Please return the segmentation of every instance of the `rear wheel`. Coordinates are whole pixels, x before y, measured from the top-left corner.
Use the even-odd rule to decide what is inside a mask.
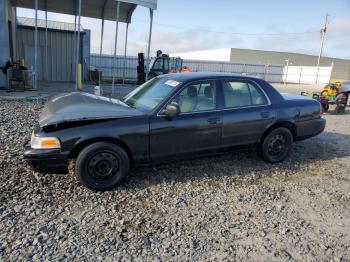
[[[338,114],[344,114],[345,112],[345,106],[343,105],[337,105],[335,109],[335,113]]]
[[[77,158],[75,171],[77,179],[79,182],[89,189],[103,191],[112,189],[119,185],[122,179],[128,174],[130,166],[130,161],[128,156],[124,149],[117,145],[110,143],[102,142],[98,142],[90,145],[83,149]]]
[[[283,161],[289,154],[291,150],[293,141],[293,135],[289,129],[282,127],[280,127],[273,130],[266,136],[262,142],[260,149],[260,153],[264,160],[271,163],[275,163]]]

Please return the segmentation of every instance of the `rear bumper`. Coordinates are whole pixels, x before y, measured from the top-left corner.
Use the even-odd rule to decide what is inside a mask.
[[[48,173],[63,174],[68,173],[68,153],[64,153],[57,149],[31,149],[29,146],[25,147],[24,158],[36,172],[44,173]]]
[[[317,135],[323,132],[325,128],[326,124],[326,120],[322,117],[320,118],[308,121],[300,122],[296,124],[297,128],[297,135],[296,139],[299,140],[301,140],[309,138]]]

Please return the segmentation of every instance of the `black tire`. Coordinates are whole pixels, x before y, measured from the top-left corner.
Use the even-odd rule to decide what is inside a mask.
[[[282,127],[274,129],[264,138],[260,147],[260,154],[264,160],[270,163],[275,163],[283,161],[289,154],[292,148],[293,140],[293,135],[289,129]]]
[[[96,142],[83,149],[78,156],[76,163],[75,172],[77,180],[86,187],[93,190],[103,191],[112,189],[118,186],[124,177],[129,173],[130,165],[130,161],[128,156],[124,149],[117,145],[111,143],[101,142]]]
[[[345,106],[341,105],[337,105],[335,109],[335,113],[338,114],[344,114],[345,112]]]

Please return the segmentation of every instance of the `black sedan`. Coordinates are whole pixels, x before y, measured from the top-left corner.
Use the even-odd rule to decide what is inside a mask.
[[[304,97],[281,94],[262,79],[231,74],[213,73],[187,73],[164,75],[153,79],[140,86],[120,100],[112,99],[81,92],[67,93],[55,96],[45,105],[37,126],[33,132],[30,144],[26,148],[24,156],[36,171],[47,173],[57,173],[68,172],[67,167],[70,159],[76,159],[75,173],[78,180],[89,189],[106,190],[116,187],[127,174],[132,165],[140,165],[196,156],[227,152],[238,148],[250,146],[256,147],[264,160],[273,163],[283,161],[291,150],[293,141],[315,136],[325,129],[325,119],[321,117],[322,109],[318,101]]]

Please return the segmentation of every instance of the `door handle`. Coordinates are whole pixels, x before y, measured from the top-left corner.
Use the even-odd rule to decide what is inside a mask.
[[[269,118],[270,114],[270,112],[266,111],[267,112],[262,112],[261,115],[261,117],[265,119],[268,118]]]
[[[209,124],[216,124],[220,122],[221,118],[219,117],[210,117],[212,118],[208,118],[208,120],[207,120]]]

